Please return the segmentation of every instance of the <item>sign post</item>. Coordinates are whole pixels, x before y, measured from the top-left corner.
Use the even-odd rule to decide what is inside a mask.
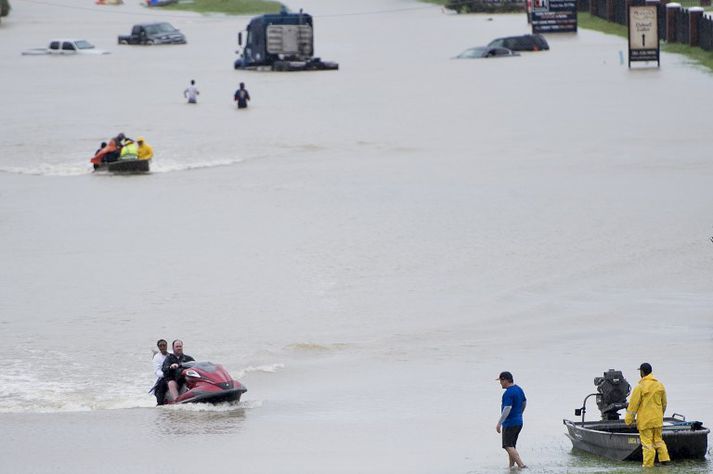
[[[532,33],[542,33],[577,32],[577,0],[532,0],[530,4],[531,12],[530,16],[532,27]]]
[[[660,66],[660,44],[658,34],[658,6],[654,5],[642,6],[629,5],[628,26],[629,32],[628,36],[629,42],[628,66],[631,68],[631,62],[642,62],[656,61],[659,68]]]

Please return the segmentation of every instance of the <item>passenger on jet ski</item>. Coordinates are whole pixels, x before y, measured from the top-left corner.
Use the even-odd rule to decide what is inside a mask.
[[[167,380],[168,388],[172,400],[177,400],[181,386],[185,383],[185,379],[181,375],[181,364],[184,362],[192,361],[196,360],[192,357],[183,353],[183,342],[177,339],[173,341],[172,346],[173,350],[173,354],[169,354],[164,361],[162,368],[165,380]]]
[[[166,380],[164,377],[162,368],[163,363],[169,354],[167,350],[167,342],[164,338],[157,341],[157,346],[160,351],[155,353],[152,361],[154,374],[156,378],[154,385],[149,392],[149,394],[153,392],[157,400],[157,405],[162,405],[164,402],[165,395],[168,389]]]

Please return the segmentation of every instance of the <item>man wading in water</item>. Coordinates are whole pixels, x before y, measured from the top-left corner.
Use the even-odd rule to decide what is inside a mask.
[[[502,446],[507,452],[509,459],[509,467],[511,468],[516,464],[520,469],[528,467],[522,461],[516,449],[516,443],[523,424],[522,414],[526,406],[526,398],[523,390],[518,386],[514,384],[512,373],[505,371],[500,373],[498,380],[501,386],[505,391],[502,397],[501,416],[496,426],[496,431],[502,434]]]
[[[234,93],[234,99],[237,103],[237,109],[243,109],[248,107],[248,101],[250,100],[250,96],[248,92],[245,88],[245,84],[241,82],[239,85],[239,89]]]
[[[191,80],[189,85],[184,91],[184,97],[187,98],[189,104],[197,104],[197,96],[199,95],[199,91],[195,85],[195,80]]]

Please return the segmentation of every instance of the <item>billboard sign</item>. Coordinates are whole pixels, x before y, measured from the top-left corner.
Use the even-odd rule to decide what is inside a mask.
[[[533,33],[548,33],[571,32],[577,32],[577,0],[532,0],[531,5],[531,21]]]

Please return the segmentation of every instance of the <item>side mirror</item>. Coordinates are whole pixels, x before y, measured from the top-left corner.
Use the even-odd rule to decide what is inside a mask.
[[[242,32],[239,32],[238,35],[238,43],[241,47],[242,45]]]
[[[575,416],[581,416],[582,412],[582,409],[580,408],[576,409],[575,410]]]

